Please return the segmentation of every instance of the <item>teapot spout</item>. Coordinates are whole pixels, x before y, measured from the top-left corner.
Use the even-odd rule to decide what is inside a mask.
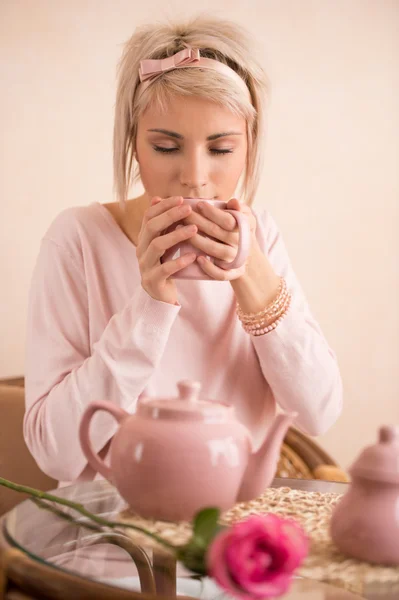
[[[276,471],[281,447],[285,434],[297,415],[297,413],[287,413],[285,414],[278,414],[275,418],[260,448],[249,456],[247,467],[243,477],[236,501],[241,502],[249,501],[261,495],[271,483]]]

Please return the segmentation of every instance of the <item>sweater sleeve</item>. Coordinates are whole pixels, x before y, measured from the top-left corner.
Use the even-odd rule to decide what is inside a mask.
[[[65,250],[51,240],[44,238],[32,279],[28,309],[26,352],[26,409],[24,421],[24,436],[28,447],[41,469],[50,476],[61,481],[74,481],[85,469],[87,462],[80,446],[78,434],[82,414],[90,402],[96,400],[108,400],[130,412],[134,411],[136,402],[161,358],[172,326],[181,307],[154,300],[140,286],[121,311],[113,315],[98,341],[90,349],[86,282],[83,270]],[[95,451],[101,451],[114,434],[118,425],[108,414],[101,412],[94,417],[91,439]]]
[[[329,429],[340,415],[342,408],[342,383],[339,369],[335,355],[329,346],[318,324],[312,315],[303,292],[293,270],[281,235],[272,217],[266,211],[258,220],[258,238],[273,267],[278,275],[285,277],[287,285],[292,295],[292,302],[285,317],[274,330],[263,336],[251,337],[264,375],[279,406],[286,411],[296,411],[298,415],[295,424],[306,433],[313,436],[321,435]]]

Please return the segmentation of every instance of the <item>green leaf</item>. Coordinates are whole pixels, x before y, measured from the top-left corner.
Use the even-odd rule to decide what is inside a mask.
[[[206,563],[205,565],[206,548],[198,546],[195,542],[193,537],[183,548],[181,548],[178,554],[178,560],[189,570],[202,576],[206,574]]]
[[[193,572],[202,575],[206,575],[206,563],[205,559],[207,550],[212,540],[223,527],[219,524],[220,510],[213,507],[204,509],[196,514],[193,520],[193,534],[190,540],[184,546],[180,547],[178,554],[178,558],[184,565],[187,568]]]
[[[218,523],[220,515],[220,509],[212,507],[204,509],[197,513],[194,518],[193,529],[193,542],[199,547],[206,548],[218,531],[219,527]]]

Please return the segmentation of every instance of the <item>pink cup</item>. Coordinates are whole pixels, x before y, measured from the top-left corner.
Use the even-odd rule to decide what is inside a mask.
[[[206,202],[214,206],[223,210],[227,210],[236,219],[239,232],[239,242],[237,254],[235,258],[232,262],[228,262],[216,259],[210,256],[208,258],[216,265],[226,270],[238,268],[244,264],[249,254],[251,242],[251,232],[247,217],[238,211],[227,209],[227,203],[223,201],[202,199],[184,198],[183,204],[188,204],[192,207],[193,211],[197,212],[197,205],[199,201]],[[194,252],[198,256],[208,256],[196,248],[188,240],[177,244],[165,252],[160,262],[176,259],[186,254]],[[179,279],[204,280],[212,280],[201,268],[196,261],[175,274],[172,278]],[[174,231],[182,222],[175,223],[163,233],[168,233]]]

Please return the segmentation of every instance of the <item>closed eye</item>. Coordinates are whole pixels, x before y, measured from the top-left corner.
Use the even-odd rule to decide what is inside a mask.
[[[177,152],[180,148],[168,148],[157,146],[153,146],[154,150],[157,152],[169,154]],[[228,154],[232,153],[234,151],[231,149],[210,149],[210,153],[213,154],[217,155]]]
[[[154,150],[158,152],[165,153],[172,153],[178,151],[178,148],[167,148],[156,146],[154,146]]]
[[[229,154],[233,152],[233,150],[229,149],[210,149],[210,152],[213,154]]]

